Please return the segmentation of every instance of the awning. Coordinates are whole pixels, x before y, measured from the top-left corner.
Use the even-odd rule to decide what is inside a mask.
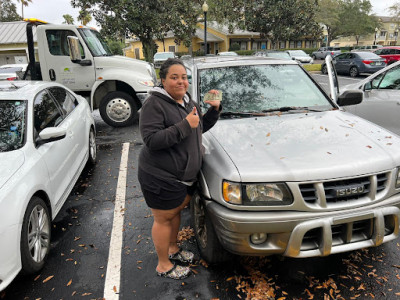
[[[208,32],[207,33],[207,42],[221,42],[225,40],[221,38]],[[204,42],[204,30],[198,29],[197,27],[196,31],[195,36],[202,40],[197,43],[201,43]]]

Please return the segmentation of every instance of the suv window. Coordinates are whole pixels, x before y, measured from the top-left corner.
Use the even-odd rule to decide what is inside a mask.
[[[48,88],[50,93],[54,98],[58,104],[62,111],[64,116],[65,116],[69,115],[72,111],[78,104],[78,102],[73,95],[71,95],[68,91],[63,88],[59,87],[54,87],[52,88]]]
[[[62,115],[53,99],[46,90],[42,90],[36,97],[34,103],[34,126],[38,134],[45,128],[57,126],[63,119]]]

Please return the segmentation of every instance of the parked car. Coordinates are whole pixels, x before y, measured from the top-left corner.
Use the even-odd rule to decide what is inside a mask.
[[[185,63],[191,78],[189,90],[194,100],[199,102],[203,112],[208,108],[203,101],[206,92],[212,89],[221,90],[223,110],[219,120],[214,127],[203,135],[204,157],[197,190],[192,198],[190,206],[194,231],[201,256],[210,263],[216,263],[229,258],[229,253],[241,255],[280,255],[292,257],[309,257],[322,256],[374,246],[397,239],[399,232],[398,223],[400,215],[400,137],[392,136],[388,146],[389,131],[345,111],[340,107],[360,103],[362,96],[361,91],[347,91],[333,101],[300,65],[293,61],[251,57],[195,58]],[[333,72],[329,72],[330,81],[335,82]]]
[[[378,49],[384,47],[381,45],[366,45],[362,46],[359,46],[350,51],[352,52],[373,52]]]
[[[306,63],[312,64],[313,63],[313,59],[306,53],[302,50],[287,50],[286,52],[289,54],[292,59],[297,61],[303,64]]]
[[[312,52],[311,56],[314,60],[319,59],[325,59],[326,56],[329,55],[333,56],[341,53],[341,51],[340,47],[321,47],[316,51]]]
[[[349,107],[346,109],[352,113],[364,118],[385,128],[400,136],[400,62],[396,62],[375,73],[361,81],[354,84],[344,86],[339,90],[342,91],[358,89],[364,92],[364,98],[363,102],[357,105]]]
[[[218,52],[217,55],[222,56],[237,56],[239,55],[235,52],[231,51],[226,51],[228,52]]]
[[[160,68],[163,63],[169,58],[175,58],[176,56],[174,52],[157,52],[159,53],[155,53],[153,61],[154,63],[154,67],[156,68]]]
[[[10,81],[19,79],[19,72],[25,72],[27,67],[27,64],[8,64],[0,66],[0,80],[8,80]]]
[[[49,253],[51,237],[51,223],[62,207],[86,163],[95,163],[96,157],[95,125],[88,102],[82,97],[75,94],[70,90],[57,83],[24,81],[2,81],[0,85],[0,163],[1,167],[0,182],[0,291],[7,287],[20,271],[26,274],[35,273],[41,270]]]
[[[356,77],[361,73],[374,73],[382,69],[387,65],[384,59],[373,53],[367,52],[347,52],[334,56],[333,59],[337,73],[341,73],[348,74],[352,77]],[[327,70],[325,62],[321,66],[321,70],[323,74],[327,74]]]
[[[386,47],[383,47],[373,52],[377,55],[378,55],[386,60],[386,64],[388,64],[388,65],[400,60],[400,47],[398,46],[390,46]]]
[[[273,50],[262,50],[254,53],[254,56],[271,57],[290,60],[292,59],[290,55],[286,52],[285,51]]]

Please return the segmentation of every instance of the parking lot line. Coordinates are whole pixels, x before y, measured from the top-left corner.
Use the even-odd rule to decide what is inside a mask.
[[[120,283],[121,257],[123,238],[123,229],[125,209],[126,188],[127,168],[129,148],[130,144],[128,143],[124,143],[122,149],[118,180],[116,192],[113,223],[111,235],[108,260],[104,291],[104,298],[107,300],[119,300]]]

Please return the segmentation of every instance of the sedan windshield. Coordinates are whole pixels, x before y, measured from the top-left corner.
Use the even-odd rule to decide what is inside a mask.
[[[225,67],[208,69],[201,70],[199,76],[199,86],[200,100],[203,101],[205,93],[212,89],[216,89],[222,91],[222,98],[223,112],[228,113],[261,113],[268,111],[280,110],[280,108],[286,108],[282,111],[293,111],[287,107],[294,108],[316,110],[323,110],[332,109],[332,106],[326,97],[317,86],[301,68],[299,65],[248,65],[244,66]]]
[[[20,148],[24,145],[26,132],[26,126],[25,122],[26,116],[26,101],[0,101],[0,152],[5,152],[15,150]]]

